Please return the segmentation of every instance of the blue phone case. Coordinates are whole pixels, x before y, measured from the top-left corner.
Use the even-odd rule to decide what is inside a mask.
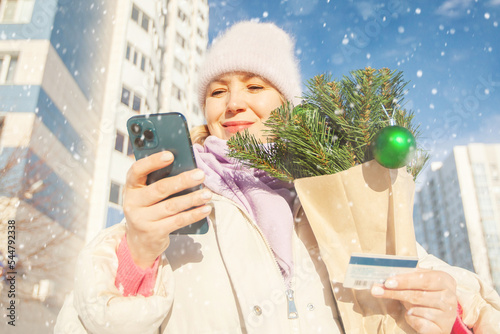
[[[150,184],[166,177],[174,176],[186,171],[197,168],[187,124],[185,117],[179,113],[163,113],[161,114],[138,115],[130,118],[127,122],[127,128],[136,160],[141,159],[155,153],[163,151],[169,151],[173,153],[174,157],[174,162],[170,165],[154,172],[148,175],[147,184]],[[202,220],[182,228],[171,234],[205,234],[208,230],[208,223],[206,218]],[[202,188],[201,184],[200,186],[191,188],[171,196],[171,197],[183,195],[197,190]]]

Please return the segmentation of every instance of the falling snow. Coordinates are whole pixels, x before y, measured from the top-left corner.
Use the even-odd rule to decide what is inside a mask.
[[[498,59],[498,48],[494,40],[485,40],[477,47],[464,43],[463,50],[457,49],[457,44],[461,47],[464,35],[474,41],[481,41],[480,36],[485,27],[491,31],[498,26],[497,15],[490,7],[479,10],[462,9],[458,16],[440,17],[426,5],[418,4],[423,8],[405,8],[404,13],[395,13],[398,15],[376,17],[377,7],[366,2],[358,7],[353,5],[354,10],[371,12],[371,16],[357,15],[346,27],[338,24],[338,12],[334,12],[334,6],[340,6],[337,2],[328,0],[321,1],[333,14],[326,15],[314,22],[315,29],[329,34],[318,47],[311,36],[301,39],[300,30],[308,27],[304,23],[314,11],[318,1],[306,2],[283,0],[280,7],[290,9],[287,15],[291,23],[287,28],[298,35],[296,55],[302,57],[301,62],[304,71],[315,72],[333,71],[336,77],[345,74],[347,70],[363,67],[369,64],[378,64],[382,62],[393,68],[400,67],[405,73],[407,79],[411,79],[415,71],[418,78],[422,78],[425,70],[426,76],[410,89],[409,104],[415,104],[423,122],[427,121],[425,113],[427,109],[435,110],[431,115],[447,115],[446,108],[453,108],[453,104],[464,105],[464,100],[472,94],[480,94],[484,113],[475,111],[468,114],[469,118],[486,117],[490,105],[496,100],[497,86],[493,85],[486,88],[480,85],[488,81],[487,65],[482,68],[484,58],[478,58],[478,51],[487,57]],[[443,142],[444,137],[434,138],[436,127],[441,127],[447,120],[442,116],[435,116],[435,126],[427,124],[423,127],[436,143]],[[415,31],[416,19],[425,24],[432,15],[438,19],[430,22],[431,32],[421,38]],[[256,21],[268,19],[270,14],[261,8],[251,14],[247,8],[241,11]],[[336,63],[330,50],[337,50],[342,46],[350,47],[352,53],[348,55],[340,54]],[[75,54],[75,49],[56,43],[54,47],[61,54]],[[15,33],[0,31],[0,40],[16,37]],[[446,133],[445,137],[463,137],[462,128],[458,131]],[[69,68],[69,72],[78,77],[87,76],[81,73],[82,69]],[[219,4],[237,13],[229,0]],[[97,73],[106,74],[106,68],[99,65],[92,70]],[[82,158],[74,151],[82,151],[71,146],[75,161]],[[231,24],[230,18],[224,18],[219,25],[223,26]],[[32,95],[29,87],[24,88],[23,97]],[[322,52],[329,53],[326,66],[322,57]],[[99,4],[91,3],[89,9],[99,9]],[[441,234],[447,239],[451,234],[449,230]],[[433,74],[433,67],[427,66],[429,63],[439,69]],[[434,77],[439,75],[445,78],[441,82]],[[36,108],[35,112],[45,116],[44,112]],[[470,66],[470,70],[463,66],[465,60]],[[87,110],[93,110],[92,103],[88,103]],[[420,38],[425,42],[423,47],[418,43]],[[84,180],[89,186],[93,184],[92,180]],[[293,22],[298,18],[305,18],[299,23]],[[466,26],[462,25],[461,20],[469,21]],[[100,34],[95,29],[88,34]],[[445,104],[439,100],[446,96]],[[94,53],[90,52],[89,58],[94,58]],[[465,225],[460,222],[460,228],[465,229]],[[18,248],[23,249],[25,244],[20,244]],[[433,45],[434,49],[429,51],[429,45]],[[323,8],[317,12],[327,12]],[[57,35],[61,30],[53,30]],[[54,232],[50,237],[57,238]],[[88,186],[84,193],[89,193]],[[247,6],[240,1],[242,7]],[[484,13],[484,9],[492,11]],[[232,17],[235,21],[240,17]],[[435,89],[428,85],[436,85]],[[45,322],[45,326],[49,326],[49,322]]]

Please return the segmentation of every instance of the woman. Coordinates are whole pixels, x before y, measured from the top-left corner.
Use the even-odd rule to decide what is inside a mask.
[[[349,318],[348,314],[339,315],[326,268],[319,254],[317,243],[290,184],[277,181],[258,170],[245,169],[226,157],[226,141],[235,133],[246,129],[264,140],[264,122],[275,108],[300,96],[300,75],[291,39],[284,31],[271,24],[243,22],[233,26],[212,46],[200,75],[199,89],[200,103],[205,112],[207,136],[199,133],[193,137],[202,145],[195,146],[198,169],[145,186],[147,174],[173,163],[173,155],[166,151],[135,162],[128,173],[123,205],[126,222],[103,231],[82,253],[79,259],[74,293],[68,297],[58,319],[55,332],[139,333],[172,333],[344,333],[344,327]],[[498,296],[491,292],[489,297],[482,297],[479,292],[482,285],[473,274],[460,269],[444,266],[450,274],[435,270],[420,270],[415,273],[397,276],[387,281],[384,286],[374,286],[371,298],[390,298],[400,300],[407,310],[406,321],[415,331],[421,333],[466,333],[467,329],[461,319],[477,331],[491,332],[498,328],[499,308]],[[171,232],[197,221],[208,216],[210,223],[209,233],[203,235],[170,236]],[[477,311],[457,317],[457,304],[474,300]],[[173,193],[204,183],[206,188],[191,194],[162,201]],[[427,262],[440,266],[438,261],[423,254]]]

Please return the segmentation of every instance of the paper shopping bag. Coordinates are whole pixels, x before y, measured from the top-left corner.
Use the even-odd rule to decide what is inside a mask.
[[[412,215],[413,211],[414,187],[413,177],[403,168],[392,170],[383,167],[373,160],[335,174],[298,179],[294,181],[297,193],[318,243],[321,255],[326,266],[346,333],[415,333],[404,319],[404,308],[400,302],[372,297],[369,290],[356,290],[343,288],[342,284],[344,279],[351,253],[363,253],[413,256],[417,255]]]

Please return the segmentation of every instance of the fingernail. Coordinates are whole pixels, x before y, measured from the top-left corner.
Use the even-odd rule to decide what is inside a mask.
[[[384,284],[386,286],[384,287],[391,288],[396,288],[398,286],[398,282],[396,280],[390,279],[388,280],[386,280]]]
[[[174,157],[172,153],[170,152],[164,152],[160,158],[161,161],[169,161],[173,160]]]
[[[201,198],[204,199],[211,199],[212,197],[212,192],[208,190],[204,190],[201,194]]]
[[[204,178],[205,174],[202,170],[198,170],[192,174],[191,175],[192,179],[195,180],[202,180]]]
[[[202,207],[201,210],[202,213],[207,213],[211,212],[212,208],[211,206],[207,205],[206,205]]]
[[[378,286],[373,286],[371,290],[372,295],[380,296],[384,294],[384,289],[382,287]]]

